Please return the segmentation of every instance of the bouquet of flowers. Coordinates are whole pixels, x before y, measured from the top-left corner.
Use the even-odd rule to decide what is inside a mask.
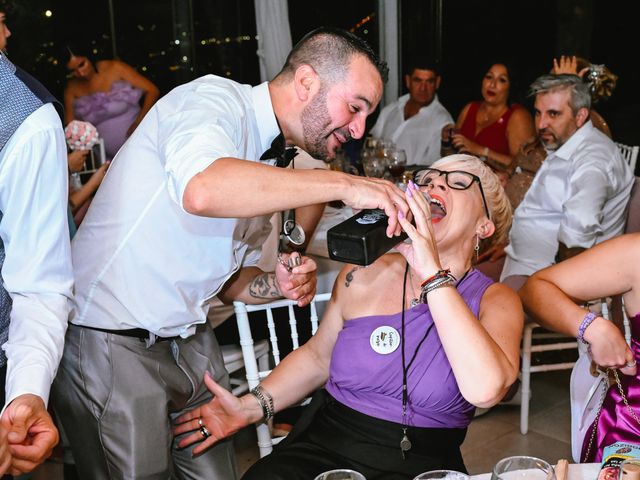
[[[90,150],[99,140],[99,135],[95,126],[88,122],[73,120],[65,127],[65,136],[67,144],[71,150]]]

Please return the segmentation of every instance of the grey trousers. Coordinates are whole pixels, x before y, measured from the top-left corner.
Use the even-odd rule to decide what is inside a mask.
[[[177,448],[172,431],[173,418],[210,399],[211,395],[203,384],[204,371],[209,371],[215,380],[228,387],[228,377],[214,333],[206,324],[200,327],[195,335],[186,339],[159,342],[148,348],[143,340],[111,334],[69,325],[63,357],[52,390],[52,405],[68,436],[81,479],[189,479],[234,480],[237,476],[233,444],[231,440],[222,441],[196,458],[192,458],[191,447],[181,450]]]

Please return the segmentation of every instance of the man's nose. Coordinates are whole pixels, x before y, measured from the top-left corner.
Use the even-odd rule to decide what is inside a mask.
[[[352,138],[357,139],[361,138],[364,133],[366,125],[366,118],[362,115],[357,115],[355,119],[349,124],[349,132]]]

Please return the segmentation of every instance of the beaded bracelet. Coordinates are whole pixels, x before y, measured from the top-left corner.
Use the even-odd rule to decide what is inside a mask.
[[[263,413],[263,421],[267,422],[275,415],[273,397],[260,385],[258,385],[249,391],[258,401],[262,409]]]
[[[428,278],[421,284],[421,288],[425,288],[429,283],[439,278],[445,278],[449,276],[453,279],[454,283],[456,281],[455,277],[452,275],[450,269],[442,269],[438,271],[434,274],[434,275]]]
[[[584,317],[579,327],[577,339],[583,343],[588,345],[588,342],[584,340],[584,334],[586,330],[593,321],[597,318],[597,314],[592,312],[588,312]]]

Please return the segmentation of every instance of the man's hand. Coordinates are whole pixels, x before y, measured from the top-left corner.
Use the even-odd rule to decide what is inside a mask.
[[[345,195],[341,200],[347,205],[351,207],[355,210],[368,209],[382,209],[389,218],[386,233],[389,238],[400,235],[402,230],[397,217],[398,211],[402,211],[406,218],[409,214],[409,208],[404,196],[404,192],[391,182],[380,178],[362,177],[348,175],[351,184],[351,188],[345,190]]]
[[[42,399],[34,394],[24,394],[15,398],[7,407],[0,420],[0,429],[7,431],[7,438],[12,458],[9,473],[14,476],[29,472],[42,463],[48,458],[59,439],[58,433]]]
[[[0,427],[0,475],[4,475],[10,468],[12,459],[8,442],[7,437],[7,433],[8,433],[5,429]]]
[[[310,303],[316,293],[317,275],[317,265],[311,258],[302,256],[299,253],[295,252],[289,255],[280,254],[276,265],[275,274],[278,287],[284,297],[293,300],[297,300],[297,304],[301,307]],[[299,265],[289,269],[289,258],[294,259],[299,256]]]

